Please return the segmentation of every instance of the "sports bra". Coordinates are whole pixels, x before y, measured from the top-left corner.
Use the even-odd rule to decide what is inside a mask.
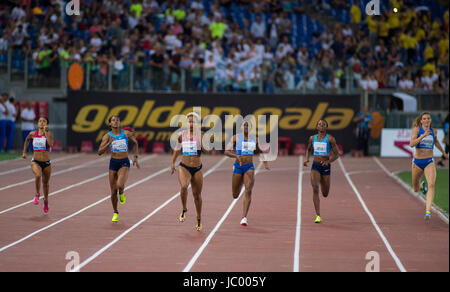
[[[422,139],[416,147],[416,148],[427,149],[432,149],[434,148],[435,138],[434,130],[430,127],[430,135],[427,136]],[[424,130],[421,125],[419,128],[419,132],[417,136],[417,138],[424,134]]]
[[[38,133],[40,131],[35,131],[35,135],[34,135],[32,143],[33,145],[33,152],[40,152],[49,151],[50,149],[50,147],[48,147],[47,140],[45,134],[45,132],[43,135],[39,136]]]
[[[189,139],[188,136],[188,131],[186,130],[182,132],[182,151],[183,155],[188,156],[201,156],[201,145],[200,138],[199,136],[194,134],[194,136],[193,137]]]
[[[328,133],[324,138],[324,139],[319,141],[318,139],[318,135],[319,134],[315,135],[312,145],[314,150],[314,156],[329,156],[331,151],[331,146],[328,140]]]
[[[254,137],[255,136],[249,135],[248,140],[244,140],[244,135],[240,132],[237,137],[236,146],[236,154],[238,155],[242,155],[253,156],[256,149],[256,141]]]
[[[110,132],[110,136],[115,138],[114,139],[113,141],[110,145],[110,148],[113,153],[128,152],[128,138],[125,134],[124,130],[122,128],[121,131],[119,135],[114,136],[111,130]]]

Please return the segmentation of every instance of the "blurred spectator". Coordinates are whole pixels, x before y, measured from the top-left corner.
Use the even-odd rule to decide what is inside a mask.
[[[243,70],[242,69],[239,73],[235,83],[234,86],[235,91],[244,92],[248,92],[249,90],[249,85],[247,81],[248,81]]]
[[[334,93],[338,93],[340,86],[340,80],[336,71],[333,71],[331,79],[325,84],[325,88],[329,90]]]
[[[215,71],[216,67],[216,63],[214,60],[214,56],[211,54],[205,62],[203,66],[203,68],[205,83],[204,91],[202,92],[212,92],[213,90]]]
[[[289,68],[289,69],[285,71],[284,78],[285,83],[286,87],[286,88],[283,89],[291,90],[294,90],[295,88],[295,69],[292,67]]]
[[[404,74],[398,84],[399,89],[403,90],[404,91],[410,91],[414,89],[414,83],[411,77],[411,75],[409,72],[408,74]]]
[[[9,115],[9,111],[8,107],[6,103],[8,99],[8,93],[3,92],[0,98],[0,151],[1,153],[4,147],[5,149],[5,145],[7,134],[6,136],[7,116]]]
[[[61,13],[62,8],[58,1],[47,1],[29,2],[30,6],[13,4],[9,1],[3,2],[0,17],[0,64],[7,64],[7,50],[12,47],[14,60],[19,59],[30,53],[29,74],[37,70],[37,76],[30,75],[30,80],[34,79],[41,83],[49,83],[44,76],[59,75],[59,65],[71,62],[88,62],[92,77],[107,80],[108,63],[112,61],[122,62],[125,69],[116,72],[116,78],[126,78],[127,62],[135,64],[134,80],[144,88],[142,80],[146,78],[142,73],[148,71],[163,81],[162,85],[152,79],[152,83],[161,89],[179,88],[179,83],[172,77],[179,77],[180,70],[186,70],[186,78],[193,78],[198,72],[195,57],[201,65],[213,54],[214,60],[227,59],[237,63],[255,56],[263,56],[264,73],[268,79],[266,85],[278,83],[276,69],[281,66],[283,73],[291,66],[301,65],[297,68],[300,77],[309,70],[317,70],[318,88],[325,84],[328,89],[333,82],[332,73],[341,63],[349,69],[350,75],[346,77],[357,81],[349,84],[351,89],[356,89],[363,72],[374,73],[380,87],[397,88],[402,67],[413,75],[415,80],[419,70],[426,71],[433,80],[433,90],[442,90],[448,83],[448,10],[436,14],[436,7],[428,4],[415,8],[412,1],[386,1],[387,6],[378,17],[363,15],[364,4],[353,0],[351,8],[348,1],[339,0],[327,1],[242,1],[218,0],[207,2],[200,0],[185,1],[139,0],[128,0],[82,1],[81,16],[69,17]],[[340,13],[339,9],[345,9],[349,14],[349,20],[340,18],[328,25],[312,20],[307,6],[311,6],[325,18]],[[174,69],[173,58],[182,59],[175,50],[191,46],[187,53],[194,64]],[[98,88],[108,88],[104,84],[91,82],[91,86]],[[416,88],[422,84],[429,84],[425,77],[424,82],[415,83]],[[154,58],[158,59],[162,66],[155,66]],[[141,59],[138,64],[134,54],[139,54]],[[164,72],[169,73],[166,84]],[[157,47],[163,48],[159,53]]]
[[[21,114],[21,121],[22,137],[24,142],[26,138],[31,131],[34,131],[34,122],[36,118],[36,116],[34,110],[30,101],[26,101],[26,108],[22,109]],[[32,152],[32,143],[30,142],[27,149],[27,152]]]
[[[444,133],[444,137],[443,141],[442,141],[445,147],[445,153],[449,154],[449,116],[447,113],[447,115],[443,123],[444,123],[444,128],[443,126]],[[437,163],[438,165],[442,167],[444,167],[444,165],[443,161],[445,161],[445,158],[443,154],[441,158]]]
[[[166,60],[164,52],[164,47],[160,46],[155,47],[155,51],[151,58],[150,64],[152,68],[152,73],[153,89],[156,90],[161,90],[163,89],[165,84],[164,79],[164,73],[163,69],[165,64],[166,64]]]
[[[263,38],[265,37],[266,29],[266,24],[262,22],[260,14],[256,16],[256,20],[251,26],[251,30],[250,30],[253,36],[257,38]]]
[[[9,152],[11,149],[13,144],[15,128],[15,122],[17,118],[18,111],[15,104],[14,105],[15,97],[15,91],[11,90],[9,97],[5,103],[5,104],[8,109],[8,113],[6,116],[6,143],[5,152]]]
[[[371,126],[373,122],[373,119],[371,115],[368,111],[367,107],[363,107],[359,113],[357,113],[353,120],[354,123],[356,123],[356,133],[355,131],[357,142],[357,150],[362,151],[364,156],[368,156],[369,152],[369,143],[370,132]]]
[[[317,73],[316,70],[310,70],[306,78],[301,80],[297,85],[296,88],[299,89],[303,89],[314,90],[319,88],[320,83],[317,77]]]

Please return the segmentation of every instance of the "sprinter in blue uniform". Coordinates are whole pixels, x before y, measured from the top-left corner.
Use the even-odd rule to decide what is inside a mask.
[[[140,169],[138,161],[138,144],[132,132],[124,130],[120,128],[120,118],[117,116],[112,116],[109,120],[111,131],[103,136],[101,144],[97,153],[101,155],[106,152],[109,147],[111,152],[111,156],[109,168],[109,179],[111,190],[111,199],[114,211],[112,222],[118,222],[118,209],[117,207],[118,203],[117,192],[119,195],[121,204],[125,204],[126,198],[124,194],[125,183],[127,179],[130,166],[130,161],[128,157],[128,142],[130,139],[133,143],[133,150],[134,154],[133,159],[133,165]]]
[[[436,169],[433,157],[433,150],[435,145],[442,153],[444,158],[448,159],[448,157],[437,138],[437,130],[431,127],[431,122],[432,122],[430,113],[425,112],[415,119],[410,141],[410,147],[416,147],[412,163],[412,181],[415,192],[419,190],[426,196],[426,207],[424,219],[429,220],[431,216],[431,208],[434,198],[435,191]],[[427,184],[423,181],[421,182],[423,174],[425,176]]]
[[[311,183],[313,190],[313,198],[316,214],[315,223],[321,223],[322,221],[320,214],[320,209],[319,186],[320,186],[323,196],[327,198],[330,188],[330,179],[331,169],[330,164],[340,157],[339,156],[335,138],[332,136],[326,133],[329,124],[324,120],[319,120],[317,126],[318,134],[310,137],[308,143],[304,165],[304,166],[308,166],[310,153],[312,149],[314,158],[311,171]]]
[[[252,191],[254,184],[254,172],[255,170],[253,162],[253,156],[258,152],[262,153],[263,152],[260,148],[254,136],[250,134],[249,123],[244,121],[242,126],[243,128],[243,132],[233,136],[231,141],[224,153],[227,156],[236,159],[233,166],[232,185],[232,192],[233,198],[237,199],[244,184],[245,187],[243,205],[243,210],[240,225],[247,226],[248,224],[247,216],[251,202]],[[266,160],[262,162],[266,170],[269,170],[269,166]]]

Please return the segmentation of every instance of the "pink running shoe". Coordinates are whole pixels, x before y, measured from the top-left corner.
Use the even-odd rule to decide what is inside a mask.
[[[49,209],[48,206],[48,202],[44,200],[44,208],[43,209],[44,213],[48,213]]]
[[[39,200],[40,194],[36,194],[35,197],[34,202],[32,202],[36,205],[40,204],[39,203]]]

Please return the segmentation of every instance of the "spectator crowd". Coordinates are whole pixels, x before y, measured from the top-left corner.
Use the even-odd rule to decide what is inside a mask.
[[[423,90],[434,91],[448,91],[449,73],[449,18],[448,10],[436,16],[428,6],[417,6],[413,0],[384,0],[386,9],[378,16],[365,16],[360,1],[318,0],[294,1],[264,0],[258,1],[242,0],[238,1],[226,0],[81,0],[80,15],[67,16],[65,12],[66,0],[0,0],[0,55],[10,48],[30,56],[37,75],[44,79],[57,75],[61,64],[84,63],[95,85],[106,90],[109,71],[113,71],[114,85],[119,86],[128,79],[127,71],[132,69],[135,89],[180,90],[183,80],[187,90],[207,92],[217,90],[253,92],[262,85],[263,91],[306,89],[337,92],[347,86],[376,91],[383,88],[391,88],[407,91]],[[293,39],[293,31],[304,32],[295,21],[295,16],[306,16],[310,22],[310,12],[319,15],[319,20],[330,19],[329,11],[338,9],[346,11],[351,16],[348,22],[337,21],[320,25],[313,31],[309,29],[310,38],[303,38],[300,42]]]

